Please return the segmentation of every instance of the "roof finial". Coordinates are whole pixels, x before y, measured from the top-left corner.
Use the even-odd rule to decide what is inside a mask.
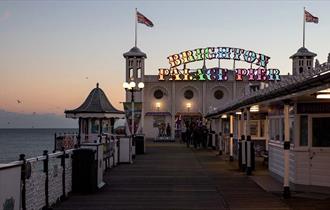
[[[97,83],[96,86],[96,88],[99,88],[99,83]]]

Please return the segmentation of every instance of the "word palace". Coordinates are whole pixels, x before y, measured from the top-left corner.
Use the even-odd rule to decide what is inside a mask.
[[[203,81],[207,80],[212,81],[228,81],[228,69],[214,67],[216,68],[204,69],[199,69],[192,71],[186,68],[182,70],[178,70],[177,68],[165,69],[159,69],[158,79],[159,81],[170,80],[181,81],[179,80],[186,81],[191,81],[195,80],[199,81]],[[234,70],[234,76],[236,81],[241,81],[245,78],[249,81],[277,81],[281,80],[280,75],[280,71],[277,69],[264,69],[260,68],[256,69],[249,69],[239,68]]]

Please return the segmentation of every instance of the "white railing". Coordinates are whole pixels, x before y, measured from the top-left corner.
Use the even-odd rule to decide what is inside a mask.
[[[53,153],[48,153],[48,151],[44,151],[43,155],[27,159],[26,160],[24,154],[20,155],[20,160],[12,162],[8,164],[0,164],[0,172],[1,182],[8,182],[12,181],[12,185],[16,184],[19,197],[15,198],[7,195],[3,197],[1,195],[10,194],[8,188],[0,188],[0,202],[8,204],[10,206],[14,202],[17,208],[13,208],[16,209],[28,210],[47,209],[53,205],[67,198],[69,193],[72,191],[72,171],[73,162],[72,155],[77,148],[66,150],[62,146],[62,151],[56,151]],[[119,140],[122,136],[108,134],[99,136],[98,142],[95,144],[100,152],[103,152],[102,159],[102,174],[106,170],[117,165],[119,161],[120,142]],[[8,175],[11,171],[11,170],[16,167],[17,172],[15,176]],[[90,146],[93,146],[93,143],[86,143]],[[83,143],[80,147],[84,147]]]

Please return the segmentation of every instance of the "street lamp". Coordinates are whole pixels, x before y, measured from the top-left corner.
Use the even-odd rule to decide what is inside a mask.
[[[142,91],[143,87],[144,89],[144,84],[143,82],[139,82],[138,85],[137,89],[136,87],[136,83],[133,81],[129,82],[131,83],[125,82],[123,84],[123,88],[127,91],[131,92],[131,96],[132,112],[132,133],[133,137],[135,133],[134,124],[134,92],[138,92]]]

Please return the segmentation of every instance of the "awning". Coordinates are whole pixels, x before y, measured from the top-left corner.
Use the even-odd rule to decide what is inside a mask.
[[[171,113],[169,112],[148,112],[144,115],[147,116],[171,116]]]

